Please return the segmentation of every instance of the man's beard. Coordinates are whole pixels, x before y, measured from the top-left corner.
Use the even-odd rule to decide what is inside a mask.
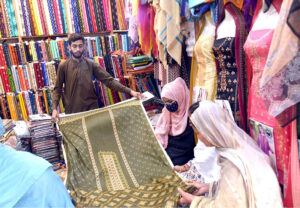
[[[83,50],[79,56],[76,56],[71,50],[71,55],[75,58],[80,59],[83,55],[84,51]]]

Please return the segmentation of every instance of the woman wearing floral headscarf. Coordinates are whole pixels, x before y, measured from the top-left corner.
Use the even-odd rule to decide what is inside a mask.
[[[217,104],[210,101],[201,101],[198,109],[190,117],[194,131],[197,133],[197,137],[207,146],[215,146],[219,155],[219,164],[221,167],[221,176],[219,182],[212,184],[202,184],[194,182],[193,184],[196,188],[195,195],[187,193],[179,189],[179,191],[182,196],[180,203],[191,203],[191,207],[247,207],[251,208],[262,207],[282,207],[282,202],[279,185],[274,171],[271,166],[269,159],[259,148],[253,139],[252,139],[241,129],[237,126],[228,113]],[[209,197],[199,196],[207,192],[213,197]]]

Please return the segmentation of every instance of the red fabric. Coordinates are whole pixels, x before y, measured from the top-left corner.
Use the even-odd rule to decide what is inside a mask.
[[[102,0],[105,14],[106,23],[107,27],[107,31],[111,30],[112,29],[111,26],[111,19],[109,13],[109,11],[108,0]]]
[[[138,2],[137,23],[138,26],[141,32],[141,41],[140,39],[141,45],[141,49],[145,55],[146,54],[147,54],[152,50],[154,56],[156,57],[158,54],[158,47],[156,42],[156,38],[154,28],[154,20],[155,14],[154,10],[152,6],[148,4],[142,5],[139,0]]]
[[[292,129],[291,147],[289,165],[289,170],[287,187],[285,195],[284,204],[285,207],[300,207],[300,178],[299,155],[298,157],[298,155],[299,149],[298,151],[297,134],[297,122],[293,120],[292,125]]]
[[[61,19],[59,13],[58,5],[57,0],[53,0],[53,6],[55,14],[56,21],[58,32],[58,34],[62,34],[63,32],[62,33],[61,23]]]
[[[7,72],[6,67],[0,67],[0,73],[3,85],[5,92],[5,93],[12,92],[11,87],[9,82],[9,78]]]
[[[250,61],[252,61],[252,67],[256,66],[258,67],[252,69],[247,68],[253,72],[252,77],[248,77],[248,79],[252,79],[252,89],[249,90],[249,118],[253,118],[273,128],[276,157],[276,164],[280,183],[284,185],[284,207],[300,207],[300,202],[299,196],[300,194],[300,187],[299,183],[300,179],[299,162],[299,158],[298,154],[296,120],[283,128],[279,125],[278,120],[268,114],[262,99],[260,96],[258,89],[261,76],[262,70],[258,71],[257,68],[262,68],[263,70],[267,55],[262,53],[256,47],[255,54],[248,54]],[[262,6],[261,2],[259,1],[254,15],[253,22],[254,23],[257,17],[258,13]],[[280,9],[282,1],[275,1],[272,3],[278,13]],[[263,36],[265,34],[258,34],[257,30],[253,35],[257,34],[257,39]],[[270,41],[262,39],[261,42],[265,44]],[[248,38],[253,42],[254,37],[251,38],[251,31]],[[249,53],[253,50],[249,50]],[[264,59],[264,62],[260,61]],[[246,49],[247,42],[245,46]]]
[[[92,0],[89,0],[89,4],[91,15],[92,22],[93,26],[93,30],[94,32],[98,32],[98,30],[96,22],[96,18],[94,9],[93,2]]]
[[[6,60],[4,54],[3,47],[4,46],[0,45],[0,66],[6,66],[7,65]]]
[[[24,77],[22,66],[19,66],[16,68],[18,73],[19,78],[22,91],[25,91],[26,90],[26,86],[25,82]]]

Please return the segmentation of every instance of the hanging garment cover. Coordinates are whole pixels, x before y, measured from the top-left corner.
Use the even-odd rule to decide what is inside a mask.
[[[120,207],[124,206],[147,207],[165,207],[163,206],[175,207],[179,198],[178,190],[177,189],[182,183],[181,179],[176,175],[172,173],[170,162],[156,138],[142,106],[138,100],[131,100],[112,106],[97,110],[62,117],[59,126],[64,136],[64,142],[68,166],[67,186],[73,199],[78,207],[86,206],[93,207]]]

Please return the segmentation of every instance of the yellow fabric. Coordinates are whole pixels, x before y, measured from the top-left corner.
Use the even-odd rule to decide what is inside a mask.
[[[43,95],[45,103],[46,113],[49,114],[50,113],[49,110],[48,105],[48,101],[46,93],[46,90],[43,90]]]
[[[37,27],[37,30],[38,34],[36,35],[43,35],[42,25],[41,20],[39,13],[37,1],[36,0],[32,0],[34,12],[33,11],[35,18],[35,23]]]
[[[214,41],[214,36],[206,34],[201,34],[205,26],[205,16],[203,16],[200,28],[198,37],[194,47],[193,57],[192,62],[190,80],[190,102],[192,105],[193,100],[197,100],[196,95],[196,91],[200,88],[204,90],[207,94],[207,100],[214,100],[216,92],[216,87],[217,76],[215,60],[212,49]],[[206,18],[208,18],[212,22],[210,15],[210,11],[206,14]]]
[[[218,187],[215,194],[212,198],[208,197],[201,196],[194,199],[191,205],[191,208],[201,208],[199,207],[207,208],[211,208],[222,207],[227,208],[231,207],[242,208],[248,208],[247,198],[245,190],[246,190],[244,183],[243,177],[237,167],[227,159],[222,159],[220,163],[222,168],[221,170],[222,176],[219,182]]]
[[[193,68],[192,69],[193,73],[191,78],[191,82],[193,82],[193,91],[195,86],[204,89],[207,93],[207,99],[210,100],[214,100],[215,98],[216,86],[216,66],[213,53],[212,51],[212,47],[214,42],[214,37],[210,35],[201,35],[197,41],[194,48]]]
[[[30,44],[30,52],[32,56],[33,60],[34,61],[38,61],[37,54],[35,49],[34,42],[32,41],[28,44]]]
[[[18,118],[16,112],[16,108],[14,104],[12,94],[7,94],[7,98],[9,109],[11,116],[12,119],[14,120],[18,120]]]
[[[242,9],[243,5],[243,2],[245,1],[241,0],[223,0],[224,4],[224,5],[230,2],[236,6],[237,8]]]
[[[62,99],[60,99],[60,109],[63,114],[65,111],[63,104]]]
[[[22,115],[24,120],[27,120],[27,113],[24,100],[22,94],[19,94],[18,96],[20,104],[21,110]]]

